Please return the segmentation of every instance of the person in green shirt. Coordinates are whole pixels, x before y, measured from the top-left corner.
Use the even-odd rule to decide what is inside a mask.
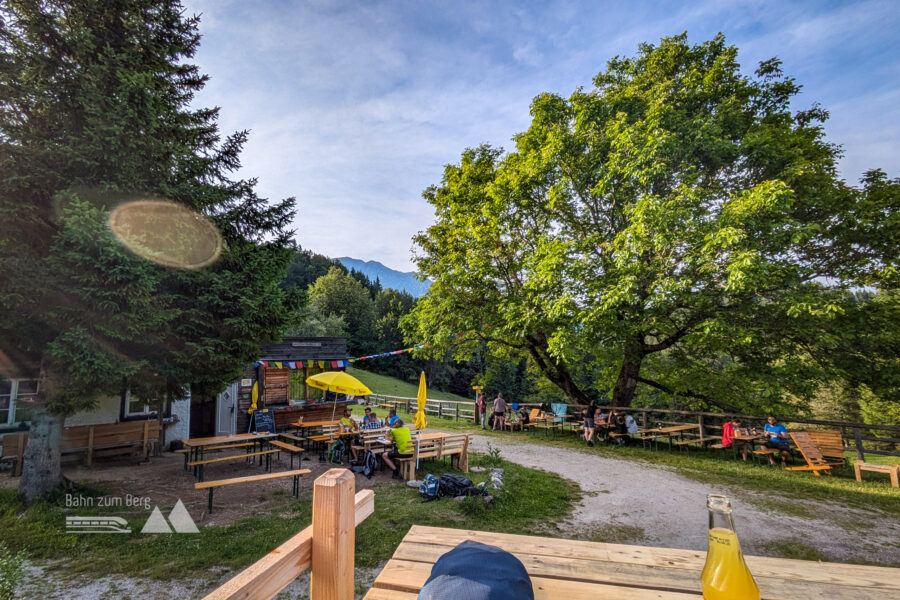
[[[358,429],[358,425],[356,421],[352,419],[352,413],[350,409],[346,409],[343,414],[343,418],[339,422],[342,432],[357,431]]]
[[[414,450],[411,440],[411,434],[408,428],[404,426],[403,420],[397,418],[389,434],[394,446],[390,451],[382,455],[386,465],[393,470],[393,478],[401,479],[402,477],[394,460],[400,458],[412,458]]]

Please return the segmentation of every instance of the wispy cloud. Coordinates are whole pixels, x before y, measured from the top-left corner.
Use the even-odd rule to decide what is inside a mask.
[[[895,174],[900,170],[898,95],[900,91],[900,46],[896,34],[900,20],[894,2],[696,2],[681,6],[651,2],[613,3],[589,2],[389,2],[189,0],[187,11],[203,13],[200,30],[204,37],[197,61],[213,78],[197,102],[222,107],[222,130],[252,129],[243,158],[243,174],[259,177],[259,193],[274,198],[296,195],[300,207],[296,227],[301,245],[331,255],[374,259],[408,271],[412,235],[430,224],[433,214],[420,195],[426,186],[439,182],[444,164],[457,161],[463,148],[484,142],[509,147],[511,136],[528,126],[530,99],[543,90],[567,95],[578,86],[586,86],[611,56],[634,54],[638,43],[687,30],[695,42],[721,31],[742,50],[742,61],[748,71],[760,60],[776,54],[805,87],[798,104],[804,107],[818,100],[832,111],[829,138],[844,145],[843,173],[852,182],[868,167],[880,166]]]

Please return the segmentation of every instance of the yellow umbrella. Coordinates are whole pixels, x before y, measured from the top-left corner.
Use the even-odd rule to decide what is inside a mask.
[[[414,420],[415,426],[417,430],[425,429],[427,425],[427,420],[425,411],[427,396],[426,379],[423,371],[420,376],[417,398],[417,405],[418,409],[415,415]]]
[[[361,396],[366,396],[372,394],[371,390],[356,378],[342,371],[329,371],[310,376],[306,381],[307,384],[318,389],[350,395]]]
[[[418,409],[414,417],[415,430],[420,431],[426,428],[427,424],[427,420],[425,410],[427,399],[427,391],[425,373],[421,372],[417,396],[417,405]],[[419,448],[420,444],[416,444],[416,469],[418,469],[419,463]]]

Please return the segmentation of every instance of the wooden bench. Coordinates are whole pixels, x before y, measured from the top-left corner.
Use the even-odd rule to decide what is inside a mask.
[[[0,460],[12,462],[11,473],[11,477],[16,477],[21,475],[22,469],[25,446],[27,441],[27,432],[17,432],[4,435],[0,440]]]
[[[376,454],[381,454],[389,447],[375,441],[380,438],[389,436],[390,428],[383,427],[375,429],[364,429],[359,432],[359,442],[352,445],[352,448],[358,451],[371,451]]]
[[[856,460],[854,464],[855,477],[858,482],[862,482],[862,472],[865,471],[885,473],[889,475],[892,487],[900,487],[900,465],[894,464],[874,464]]]
[[[205,452],[241,448],[251,447],[255,446],[255,442],[246,442],[244,443],[229,444],[225,444],[210,446],[205,446],[203,449]]]
[[[811,471],[815,476],[819,476],[821,471],[829,475],[832,468],[845,465],[842,440],[840,432],[832,430],[811,430],[807,431],[799,431],[790,433],[790,437],[796,445],[807,464],[805,465],[788,467],[787,470],[796,471]]]
[[[236,460],[253,458],[257,456],[261,457],[265,456],[265,467],[266,471],[271,471],[271,455],[277,453],[279,450],[266,450],[262,451],[240,454],[189,462],[187,466],[193,467],[195,476],[202,482],[204,478],[204,469],[205,465],[227,462]]]
[[[288,433],[279,433],[278,436],[292,441],[299,442],[303,443],[305,439],[304,437]]]
[[[465,473],[469,473],[468,458],[468,446],[470,442],[471,434],[455,434],[441,438],[440,451],[439,458],[443,459],[449,457],[451,461],[451,466]]]
[[[85,453],[85,465],[91,466],[95,455],[108,455],[141,452],[146,459],[159,439],[159,422],[153,419],[96,425],[63,427],[59,451],[64,455]],[[21,475],[25,446],[27,442],[27,432],[16,432],[4,435],[0,444],[2,448],[2,457],[13,461],[12,476]]]
[[[290,457],[290,468],[293,469],[294,456],[303,453],[304,449],[292,444],[290,444],[278,441],[270,441],[269,444],[275,447],[280,451],[284,451],[289,453]]]
[[[436,438],[420,440],[413,438],[412,442],[415,449],[411,458],[400,458],[394,459],[397,464],[398,468],[403,479],[407,481],[415,479],[415,468],[417,459],[436,458],[440,457],[440,445],[441,439]]]
[[[278,479],[289,477],[293,477],[293,494],[295,498],[299,496],[299,476],[311,473],[309,469],[294,470],[233,478],[195,483],[195,489],[199,490],[208,489],[208,513],[211,515],[213,507],[213,495],[216,488],[233,485]]]
[[[840,431],[836,430],[814,429],[810,429],[805,432],[812,442],[816,446],[826,462],[834,467],[842,467],[846,465],[846,460],[844,452],[843,439]]]

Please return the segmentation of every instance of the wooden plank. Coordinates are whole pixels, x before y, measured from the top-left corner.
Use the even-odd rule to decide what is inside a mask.
[[[273,473],[267,473],[258,475],[246,476],[221,480],[216,480],[200,482],[196,482],[194,486],[196,490],[221,487],[246,483],[276,479],[293,476],[309,474],[311,471],[308,469],[298,469]]]
[[[689,593],[647,589],[592,583],[570,580],[539,577],[531,577],[535,600],[595,600],[599,598],[614,598],[618,600],[697,600],[702,597],[700,593]],[[391,590],[407,593],[417,593],[427,580],[432,567],[431,563],[424,563],[391,559],[378,576],[373,587],[385,590]]]
[[[278,450],[266,450],[256,452],[231,455],[217,458],[188,462],[188,466],[204,465],[230,461],[252,457],[274,454],[278,452]]]
[[[86,462],[87,466],[92,466],[93,455],[94,433],[94,428],[90,427],[88,431],[88,437]]]
[[[272,598],[281,590],[311,565],[313,528],[309,526],[288,540],[264,557],[206,596],[204,600],[262,600]],[[374,494],[372,490],[362,490],[354,496],[354,519],[356,526],[374,512]]]
[[[696,571],[701,571],[705,562],[706,552],[700,551],[580,541],[509,534],[428,527],[414,524],[402,541],[441,545],[454,547],[463,541],[470,539],[498,546],[512,553],[526,546],[530,554],[576,558],[589,556],[593,559],[622,563],[690,569]],[[744,556],[754,576],[778,578],[878,589],[900,590],[900,569],[896,568],[809,561],[755,556]]]
[[[417,600],[419,594],[415,593],[399,592],[399,591],[376,588],[371,588],[363,599],[365,600]]]

